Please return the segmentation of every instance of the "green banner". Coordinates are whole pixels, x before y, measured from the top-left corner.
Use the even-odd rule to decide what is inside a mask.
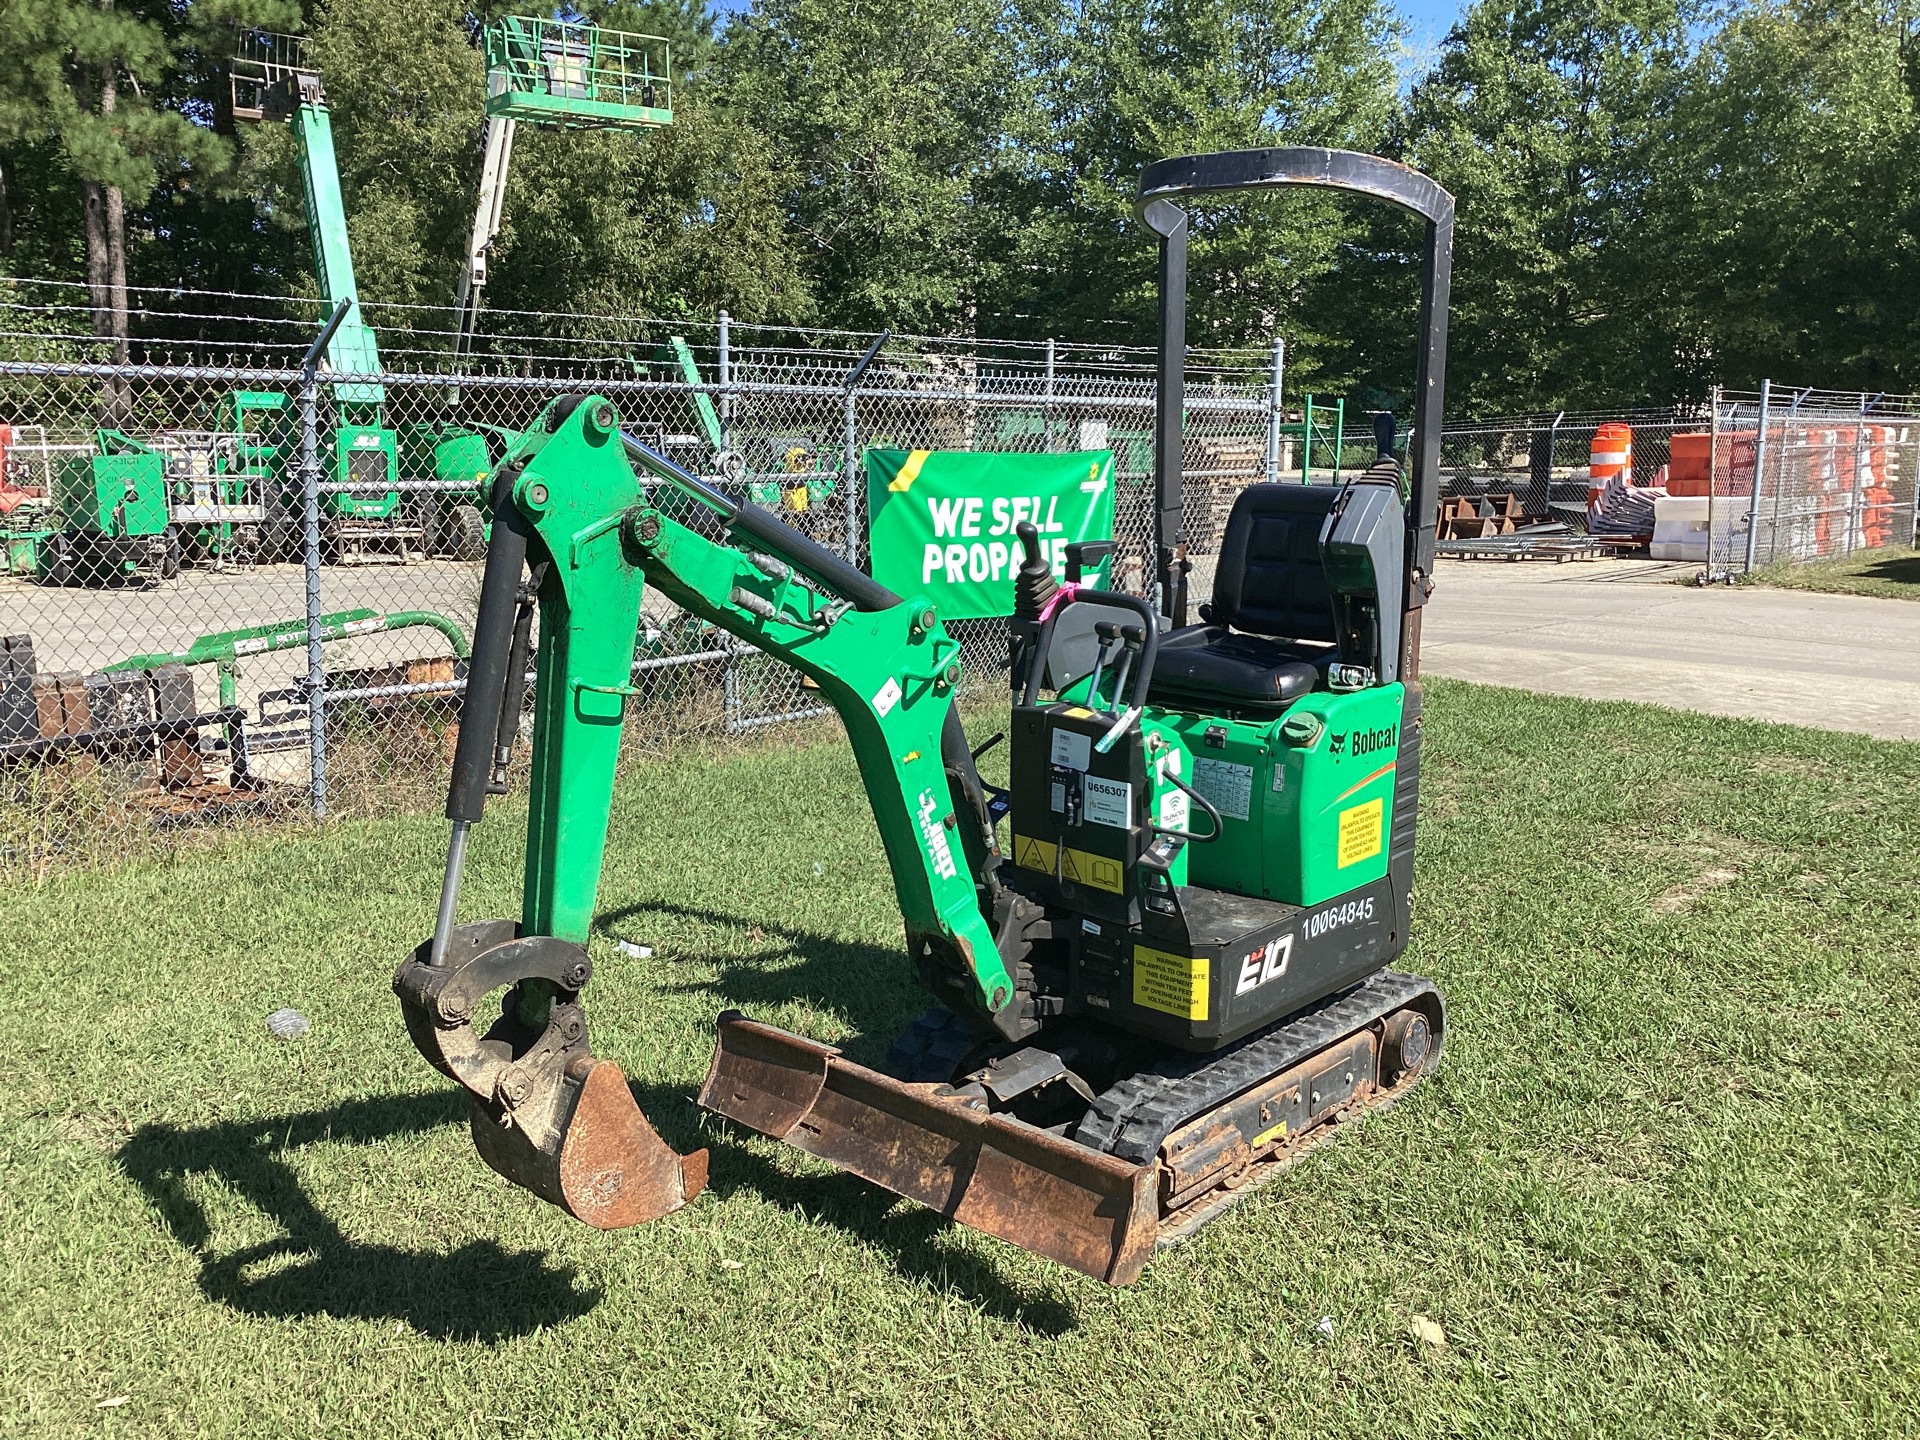
[[[1014,528],[1023,520],[1034,523],[1058,579],[1065,577],[1065,546],[1070,542],[1112,539],[1114,511],[1111,450],[1095,450],[1056,454],[870,449],[865,454],[873,577],[897,593],[928,595],[944,620],[1011,615],[1014,577],[1022,559]],[[1082,578],[1105,586],[1107,562]]]

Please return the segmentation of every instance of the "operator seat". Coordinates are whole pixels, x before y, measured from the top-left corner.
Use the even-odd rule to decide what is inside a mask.
[[[1161,637],[1149,697],[1154,702],[1188,709],[1197,703],[1272,713],[1283,710],[1321,684],[1327,665],[1338,658],[1332,602],[1318,545],[1323,523],[1343,487],[1335,485],[1257,484],[1244,488],[1231,509],[1219,557],[1212,600],[1198,609],[1204,623],[1170,631]]]

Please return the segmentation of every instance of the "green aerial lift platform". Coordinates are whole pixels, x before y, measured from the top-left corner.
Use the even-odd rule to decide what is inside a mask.
[[[329,112],[318,69],[308,61],[300,38],[262,30],[244,31],[229,68],[235,120],[287,120],[295,134],[314,267],[322,301],[330,313],[349,301],[349,314],[334,332],[322,356],[327,369],[336,374],[375,376],[383,370],[375,333],[364,317],[355,277]],[[355,488],[323,493],[321,511],[329,551],[350,533],[364,538],[378,534],[407,543],[398,488],[397,432],[386,422],[384,386],[373,380],[333,385],[334,424],[323,446],[330,454],[331,479]],[[282,468],[279,493],[270,499],[269,512],[298,513],[297,475],[291,462]]]
[[[456,298],[455,356],[469,352],[487,275],[487,252],[501,228],[506,187],[517,124],[526,123],[551,127],[650,130],[673,123],[669,42],[659,37],[607,29],[584,21],[508,16],[490,23],[482,33],[488,72],[487,124],[478,203]]]

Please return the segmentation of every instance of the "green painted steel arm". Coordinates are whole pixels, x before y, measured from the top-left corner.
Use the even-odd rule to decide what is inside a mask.
[[[709,447],[718,454],[724,447],[724,434],[713,399],[703,390],[695,389],[691,396],[694,409]],[[683,378],[689,386],[700,386],[702,382],[696,361],[686,340],[680,336],[671,336],[668,343]]]
[[[752,551],[714,540],[669,513],[671,495],[690,520],[702,499],[670,484],[655,486],[651,500],[629,464],[612,404],[593,397],[560,401],[525,433],[499,471],[529,531],[528,564],[544,576],[539,594],[541,633],[522,932],[584,943],[595,913],[615,771],[645,586],[810,677],[845,723],[885,848],[913,956],[958,982],[956,1002],[992,1015],[1016,1000],[964,856],[940,743],[960,674],[959,649],[923,597],[878,606],[870,580],[859,597],[835,592],[831,582],[802,580],[806,541],[797,535],[788,558],[763,553],[780,544],[779,526],[751,539]]]
[[[365,321],[358,296],[329,112],[318,92],[317,76],[311,90],[303,88],[292,121],[298,145],[314,265],[323,300],[329,313],[344,299],[356,301],[350,313],[335,332],[327,348],[327,365],[338,374],[376,375],[382,370],[375,332]],[[375,383],[358,383],[335,387],[335,401],[344,408],[383,406],[385,388]]]
[[[189,665],[236,660],[251,655],[302,647],[308,643],[308,623],[304,618],[201,636],[185,651],[136,655],[103,667],[101,673],[149,670],[171,665]],[[324,643],[370,634],[419,627],[435,629],[447,639],[456,657],[467,658],[470,648],[465,634],[456,622],[433,611],[395,611],[384,614],[370,609],[359,609],[319,616],[317,632]]]

